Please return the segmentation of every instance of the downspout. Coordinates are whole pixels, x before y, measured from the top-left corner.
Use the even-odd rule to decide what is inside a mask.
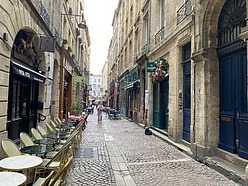
[[[193,156],[197,157],[197,149],[196,151],[197,146],[195,144],[196,141],[195,128],[196,123],[195,125],[196,118],[195,120],[196,114],[195,115],[196,111],[196,94],[195,96],[196,92],[195,88],[196,78],[196,72],[195,68],[196,64],[195,60],[193,60],[193,75],[194,73],[193,82],[193,119],[192,124],[193,122],[192,133],[193,133],[192,136],[192,141],[193,139],[192,144],[194,145],[195,151],[195,155]],[[195,19],[195,9],[194,9],[192,17],[193,19],[193,28],[194,26],[193,33],[194,43],[193,47],[193,51],[197,50],[196,49],[195,44],[195,40],[196,36],[195,38],[196,33],[195,35],[196,30]]]
[[[151,90],[149,80],[148,78],[147,65],[145,65],[146,87],[145,91],[146,90],[150,91],[149,93],[148,91],[149,97],[149,103],[148,103],[149,105],[149,109],[146,109],[146,119],[145,126],[146,128],[150,128],[151,127],[152,119],[152,111],[151,113],[152,109],[150,107],[153,106],[153,102],[151,94]],[[148,21],[147,38],[147,49],[150,53],[150,45],[151,29],[151,0],[149,0],[149,4],[148,17]]]
[[[64,73],[63,64],[65,56],[64,51],[64,49],[62,49],[62,54],[60,64],[60,81],[59,90],[60,88],[59,95],[59,117],[62,121],[63,117],[63,105],[64,99],[63,101],[64,95],[63,97],[64,89]]]

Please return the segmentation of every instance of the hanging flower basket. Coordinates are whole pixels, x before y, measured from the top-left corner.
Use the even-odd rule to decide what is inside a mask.
[[[153,82],[157,82],[162,81],[169,75],[169,66],[168,62],[164,59],[158,58],[160,59],[157,59],[154,63],[154,70],[151,74],[150,76]]]

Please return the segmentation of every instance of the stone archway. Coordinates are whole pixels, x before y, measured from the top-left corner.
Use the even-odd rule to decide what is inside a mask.
[[[14,40],[12,48],[10,63],[9,83],[8,104],[7,122],[8,138],[17,141],[19,137],[19,133],[22,131],[28,133],[32,127],[36,127],[37,123],[37,114],[39,109],[43,109],[43,104],[38,99],[40,86],[44,83],[46,78],[44,74],[40,68],[40,63],[38,51],[38,47],[39,41],[38,37],[35,32],[30,29],[21,29],[17,34]]]
[[[196,35],[199,35],[201,37],[196,37],[196,43],[200,43],[198,45],[194,44],[194,51],[192,55],[192,59],[194,62],[193,69],[193,74],[192,81],[194,81],[192,102],[195,107],[193,107],[192,115],[193,115],[193,128],[198,128],[192,132],[190,136],[195,158],[201,159],[207,156],[215,155],[215,151],[218,146],[219,136],[219,66],[219,62],[216,49],[218,45],[217,35],[218,31],[218,18],[225,0],[217,0],[213,1],[205,1],[201,3],[201,9],[205,10],[203,16],[195,16],[195,23],[201,23],[198,26],[199,30],[196,30]]]

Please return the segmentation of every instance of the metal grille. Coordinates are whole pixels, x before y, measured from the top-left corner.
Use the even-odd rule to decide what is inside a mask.
[[[194,9],[195,5],[195,1],[193,0],[189,0],[187,1],[181,6],[177,12],[177,24],[181,23],[187,16],[191,15]]]
[[[218,46],[221,46],[229,43],[236,40],[241,32],[241,28],[247,25],[245,20],[246,16],[246,1],[244,0],[238,0],[232,1],[234,0],[228,0],[224,5],[221,12],[219,19],[218,26],[218,37],[219,41]]]

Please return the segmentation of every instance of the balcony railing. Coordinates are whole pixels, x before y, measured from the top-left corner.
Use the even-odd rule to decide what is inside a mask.
[[[142,48],[141,51],[141,55],[144,55],[148,53],[149,52],[148,45],[149,44],[145,44]]]
[[[142,48],[140,53],[135,55],[133,58],[133,63],[137,63],[137,62],[141,60],[139,59],[142,59],[144,57],[148,57],[149,50],[148,45],[149,44],[145,44]]]
[[[41,1],[39,3],[39,8],[40,12],[39,10],[40,15],[43,19],[48,28],[50,28],[50,17],[45,7]]]
[[[62,39],[62,38],[59,33],[57,29],[55,27],[54,29],[54,35],[56,39],[57,42],[59,43]]]
[[[195,5],[195,0],[187,0],[179,9],[177,12],[177,24],[181,23],[187,16],[191,15],[194,9]]]
[[[155,45],[156,45],[161,42],[164,38],[164,27],[162,27],[155,35]]]

